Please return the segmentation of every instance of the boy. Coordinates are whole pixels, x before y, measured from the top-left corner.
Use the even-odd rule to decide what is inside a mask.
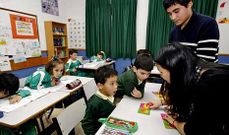
[[[93,56],[91,57],[91,61],[96,62],[104,60],[106,60],[106,55],[104,51],[101,51],[97,53],[97,56]]]
[[[217,58],[218,53],[219,31],[217,23],[213,18],[199,14],[192,10],[193,2],[193,0],[164,0],[163,3],[164,8],[169,15],[171,20],[175,23],[176,26],[171,30],[169,41],[170,43],[175,42],[180,42],[182,45],[190,47],[192,50],[198,57],[211,62],[217,62],[218,60],[218,56]]]
[[[30,91],[26,90],[19,90],[18,92],[19,84],[19,80],[16,76],[11,73],[0,73],[0,99],[3,98],[9,97],[9,101],[10,103],[14,103],[19,102],[22,98],[27,96],[30,95]],[[18,131],[25,135],[36,135],[36,130],[34,124],[30,123],[32,122],[28,122],[26,123],[20,127]],[[13,135],[13,133],[10,129],[0,126],[0,134],[3,135],[1,134]]]
[[[102,125],[98,121],[99,118],[107,118],[113,110],[115,108],[114,101],[114,97],[113,97],[117,89],[117,71],[109,67],[105,66],[98,69],[95,74],[95,81],[99,90],[89,99],[86,110],[85,115],[82,121],[82,127],[86,135],[94,135],[100,127]]]
[[[125,95],[130,96],[136,98],[143,98],[144,93],[144,89],[146,81],[146,80],[149,76],[151,71],[153,68],[153,63],[152,56],[148,54],[144,53],[138,55],[134,63],[133,68],[125,72],[121,75],[118,78],[118,88],[117,92],[115,96],[117,100],[117,101]]]
[[[77,59],[77,50],[70,50],[69,53],[70,58],[65,65],[66,72],[69,72],[71,76],[72,75],[77,76],[77,75],[81,75],[83,74],[79,71],[77,71],[77,68],[81,65],[83,64],[78,60]]]

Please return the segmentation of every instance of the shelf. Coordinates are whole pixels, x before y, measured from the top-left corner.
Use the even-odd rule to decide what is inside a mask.
[[[53,34],[53,36],[64,37],[68,36],[65,34]]]
[[[59,56],[59,58],[63,60],[65,63],[68,59],[67,60],[68,52],[68,46],[67,29],[67,24],[51,21],[45,21],[45,25],[46,41],[48,53],[48,59],[50,59],[55,55]]]
[[[66,46],[53,46],[56,48],[66,48]]]

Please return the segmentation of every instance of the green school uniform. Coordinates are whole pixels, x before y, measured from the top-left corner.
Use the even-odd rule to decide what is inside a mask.
[[[96,56],[92,56],[91,58],[91,61],[96,62],[106,60],[106,57],[107,59],[105,52],[102,59],[100,59]]]
[[[99,118],[107,118],[111,113],[114,110],[115,106],[115,105],[108,100],[104,100],[103,98],[96,94],[94,94],[89,100],[87,104],[87,106],[86,110],[85,115],[82,121],[81,120],[83,130],[86,135],[94,135],[100,127],[102,124],[99,122],[98,121]]]
[[[142,93],[142,95],[141,99],[144,95],[144,89],[146,81],[147,80],[145,80],[139,84],[139,82],[135,73],[132,69],[130,70],[129,70],[125,72],[121,75],[118,78],[118,86],[117,91],[115,97],[122,97],[124,95],[131,96],[132,98],[131,92],[133,91],[134,87]]]
[[[76,69],[81,65],[83,64],[78,60],[74,60],[74,61],[70,59],[69,59],[67,63],[65,65],[66,72],[69,72],[71,74],[69,75],[80,76],[84,76],[84,73],[80,71],[73,72],[73,69],[76,68]]]
[[[37,135],[36,128],[35,129],[35,124],[30,122],[28,122],[22,125],[18,128],[18,132],[23,135]],[[15,135],[15,133],[10,130],[10,129],[6,127],[0,126],[0,135]]]
[[[47,88],[52,86],[51,83],[51,77],[49,73],[44,70],[39,70],[35,72],[26,79],[25,86],[27,86],[32,89],[38,89]]]

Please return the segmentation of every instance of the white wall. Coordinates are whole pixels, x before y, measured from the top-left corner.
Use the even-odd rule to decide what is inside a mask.
[[[219,48],[219,54],[229,54],[229,40],[228,36],[229,32],[229,23],[218,23],[220,33]],[[219,0],[218,8],[217,13],[216,19],[217,21],[221,18],[223,17],[227,17],[228,20],[229,18],[229,0]],[[226,3],[224,8],[220,8],[220,4],[223,2],[227,2]]]
[[[149,0],[138,0],[137,11],[137,24],[136,22],[137,28],[136,27],[137,35],[136,33],[137,42],[137,50],[146,48],[146,30],[147,26],[148,10],[148,6]]]
[[[41,10],[41,0],[0,0],[0,7],[13,10],[22,12],[32,14],[37,15],[38,27],[39,36],[41,48],[43,50],[47,50],[46,43],[44,25],[44,21],[48,21],[50,20],[60,22],[67,23],[67,20],[65,16],[65,10],[66,10],[65,6],[66,0],[60,0],[58,1],[59,11],[59,16],[56,16],[44,13]]]

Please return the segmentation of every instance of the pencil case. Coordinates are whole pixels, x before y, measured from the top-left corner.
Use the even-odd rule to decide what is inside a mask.
[[[101,118],[100,117],[99,122],[104,123],[106,124],[104,125],[106,125],[113,128],[119,129],[126,130],[132,133],[136,132],[138,128],[138,126],[137,122],[129,121],[113,117],[110,117],[106,118]]]
[[[66,87],[70,90],[75,88],[79,86],[82,82],[78,79],[75,80],[70,83],[66,84]]]

